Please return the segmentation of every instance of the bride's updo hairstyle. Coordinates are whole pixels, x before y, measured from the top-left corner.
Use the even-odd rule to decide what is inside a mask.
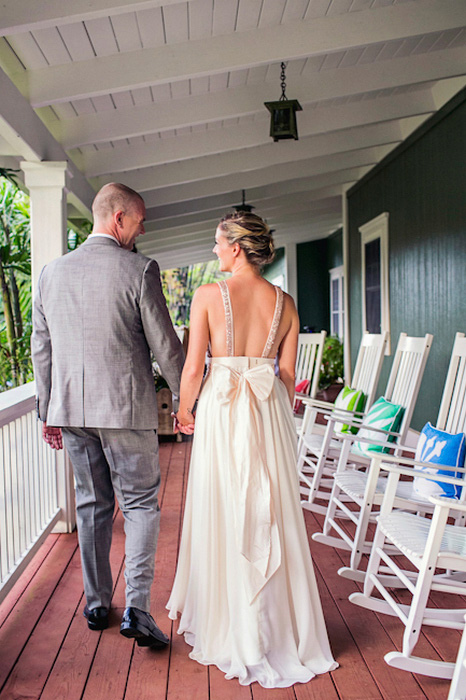
[[[238,243],[240,247],[245,253],[250,264],[257,267],[261,267],[273,261],[275,254],[275,250],[272,235],[269,227],[265,221],[257,215],[249,212],[240,211],[235,213],[228,214],[221,219],[219,223],[219,227],[222,233],[230,245]]]

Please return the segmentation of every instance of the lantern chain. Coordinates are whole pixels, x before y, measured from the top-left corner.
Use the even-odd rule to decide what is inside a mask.
[[[285,73],[286,65],[283,61],[281,64],[281,71],[280,78],[281,82],[280,84],[282,91],[281,97],[278,99],[281,101],[286,101],[287,99],[285,92],[286,88],[286,77]]]

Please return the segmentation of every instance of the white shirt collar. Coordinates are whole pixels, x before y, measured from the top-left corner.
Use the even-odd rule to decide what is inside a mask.
[[[94,233],[89,234],[87,238],[89,239],[97,237],[103,237],[108,238],[114,241],[121,247],[121,246],[118,240],[113,236],[109,234],[96,232]]]

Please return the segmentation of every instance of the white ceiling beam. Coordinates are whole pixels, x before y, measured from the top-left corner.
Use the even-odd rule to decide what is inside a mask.
[[[111,16],[179,3],[181,0],[91,0],[58,0],[45,2],[36,0],[2,0],[1,4],[0,25],[0,36],[4,36],[77,22],[82,22],[103,17]],[[182,0],[186,3],[192,0]]]
[[[206,219],[202,221],[171,228],[166,228],[146,233],[143,237],[138,239],[137,248],[142,251],[155,244],[161,247],[170,249],[176,246],[181,246],[193,240],[198,240],[203,237],[213,247],[215,231],[220,218],[216,216],[211,219]],[[315,203],[307,203],[304,198],[297,200],[294,205],[283,204],[280,208],[266,217],[270,227],[275,228],[275,221],[286,221],[288,227],[297,220],[301,222],[304,217],[315,222],[326,221],[336,214],[340,215],[341,205],[341,191],[340,197],[336,196],[323,200],[319,206]]]
[[[46,124],[53,134],[66,150],[84,145],[113,141],[164,131],[254,114],[267,114],[263,103],[271,97],[273,88],[269,82],[258,85],[245,86],[153,104],[77,116],[63,120],[51,120]],[[287,93],[299,95],[300,102],[306,112],[306,105],[318,100],[342,97],[408,85],[429,80],[435,80],[464,72],[464,50],[455,49],[449,52],[433,52],[428,61],[419,59],[419,55],[395,59],[391,63],[391,71],[387,71],[386,62],[321,72],[312,77],[291,81]],[[414,95],[408,93],[367,100],[365,107],[371,114],[364,118],[366,122],[393,118],[409,110],[424,109],[433,103],[432,93],[427,89]],[[313,134],[326,130],[330,121],[330,129],[339,129],[344,117],[354,122],[362,115],[359,103],[351,103],[336,109],[332,106],[322,106],[312,109],[312,122]],[[340,77],[341,70],[345,72],[346,80]],[[299,114],[298,125],[303,115]],[[351,69],[351,80],[347,79]],[[457,60],[452,60],[453,53]],[[388,116],[383,116],[388,109]]]
[[[320,192],[320,199],[311,199],[307,193],[298,193],[294,196],[290,196],[264,201],[262,206],[255,212],[270,222],[273,217],[299,211],[309,211],[314,215],[329,211],[333,212],[341,208],[340,200],[342,193],[342,185],[335,185]],[[186,228],[192,224],[201,226],[205,221],[209,222],[213,221],[218,222],[226,213],[226,209],[221,207],[187,217],[165,220],[162,227],[149,227],[146,231],[147,240],[165,241],[168,246],[173,245],[180,236],[189,236],[193,234],[186,234]]]
[[[124,183],[138,192],[168,185],[175,185],[240,173],[247,175],[249,169],[254,172],[259,169],[272,168],[285,164],[296,163],[302,160],[330,158],[346,151],[366,149],[376,146],[397,145],[401,140],[401,129],[392,126],[388,129],[385,123],[372,128],[370,138],[368,136],[369,127],[365,127],[364,135],[359,135],[357,140],[341,151],[320,153],[316,153],[311,139],[309,144],[305,141],[301,141],[297,144],[293,143],[298,148],[293,148],[291,144],[283,141],[279,144],[270,144],[263,146],[185,161],[181,163],[171,163],[155,168],[147,168],[124,173]],[[91,179],[91,184],[97,190],[108,182],[118,181],[120,173],[111,173],[105,177]],[[210,190],[206,189],[203,194],[208,194]]]
[[[333,219],[325,222],[318,222],[313,225],[309,221],[303,220],[294,227],[287,227],[286,223],[282,224],[284,229],[282,234],[275,233],[274,237],[276,249],[288,243],[300,243],[319,239],[327,236],[338,228],[341,224],[341,215],[335,215]],[[212,252],[212,246],[208,243],[205,244],[185,246],[180,248],[175,248],[171,251],[161,252],[155,249],[148,249],[144,251],[145,255],[156,258],[162,270],[186,266],[194,263],[217,259]]]
[[[156,187],[157,180],[151,168],[146,180],[140,177],[138,183],[147,208],[175,203],[193,202],[194,200],[208,196],[229,194],[232,198],[230,204],[240,203],[241,197],[241,190],[245,188],[247,197],[250,190],[257,187],[283,183],[313,176],[324,177],[344,169],[353,168],[361,166],[371,166],[380,161],[394,146],[388,145],[351,151],[349,152],[280,164],[279,170],[269,167],[261,168],[246,172],[238,172],[220,177],[200,179],[189,183],[169,185],[164,187]]]
[[[313,122],[311,113],[300,125],[300,143],[293,141],[275,143],[269,138],[267,122],[233,127],[207,132],[180,136],[154,143],[152,142],[122,149],[114,149],[77,155],[73,154],[76,164],[87,177],[93,177],[109,173],[127,172],[147,167],[173,165],[185,170],[201,159],[209,157],[223,157],[227,153],[232,156],[241,153],[238,170],[248,170],[248,164],[244,162],[245,154],[251,168],[254,164],[248,154],[254,156],[253,150],[267,149],[285,154],[288,160],[293,160],[298,150],[302,159],[304,152],[310,157],[374,145],[371,140],[384,132],[386,141],[393,141],[400,138],[400,124],[416,117],[342,129],[315,135],[308,135],[308,123]],[[202,163],[197,163],[195,178],[199,177],[198,167]],[[354,146],[350,141],[353,137],[358,141]]]
[[[68,195],[72,200],[73,205],[79,209],[84,216],[90,216],[90,207],[95,194],[87,181],[75,165],[69,158],[60,144],[56,141],[30,106],[5,73],[0,68],[0,93],[1,97],[0,134],[13,148],[15,153],[21,156],[24,160],[33,162],[48,161],[67,161],[70,190]]]
[[[342,184],[359,180],[369,170],[370,166],[342,170],[321,176],[296,179],[286,182],[276,182],[272,185],[254,188],[248,192],[247,202],[255,206],[256,212],[260,214],[262,207],[272,200],[285,196],[291,196],[297,193],[305,192],[310,202],[330,195],[326,193],[336,186],[340,188]],[[223,212],[233,209],[234,203],[239,204],[239,200],[235,200],[231,192],[217,196],[212,196],[192,201],[182,202],[176,204],[146,209],[146,230],[152,227],[153,222],[160,222],[164,227],[167,220],[178,220],[185,221],[188,216],[204,216],[213,210]]]
[[[466,3],[462,0],[421,0],[411,2],[282,25],[262,28],[178,44],[129,52],[16,73],[13,80],[35,107],[171,82],[189,78],[200,77],[288,60],[300,59],[423,34],[461,27],[466,24]]]

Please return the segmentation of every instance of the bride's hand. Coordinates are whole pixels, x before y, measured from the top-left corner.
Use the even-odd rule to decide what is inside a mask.
[[[183,416],[179,412],[176,414],[171,414],[174,419],[173,431],[175,434],[179,432],[188,435],[192,435],[194,431],[194,415],[190,414],[189,417]]]

